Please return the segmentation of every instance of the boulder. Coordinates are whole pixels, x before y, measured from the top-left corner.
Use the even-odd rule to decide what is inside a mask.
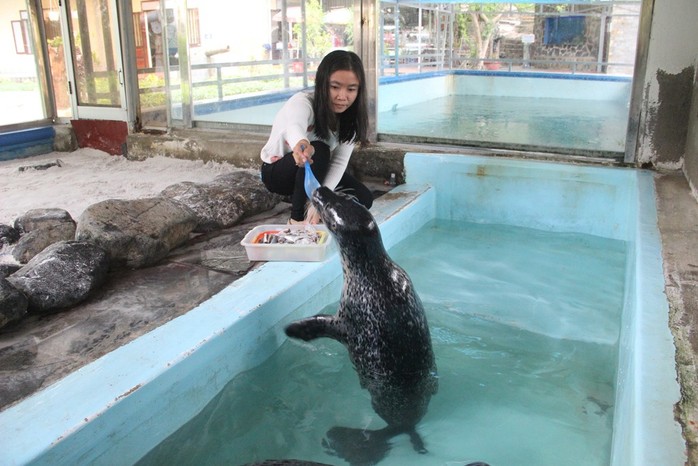
[[[70,223],[75,224],[74,220],[66,210],[57,208],[47,208],[43,209],[33,209],[28,211],[24,214],[16,219],[13,227],[23,234],[34,230],[64,223]]]
[[[18,230],[11,226],[3,224],[0,224],[0,250],[3,246],[13,244],[20,238],[20,234]]]
[[[0,262],[0,278],[4,278],[12,274],[21,268],[20,264]]]
[[[280,197],[268,191],[261,181],[258,172],[253,173],[248,171],[237,171],[219,176],[209,183],[200,183],[184,182],[172,185],[161,192],[162,197],[176,200],[184,204],[196,213],[198,219],[198,223],[194,231],[199,232],[209,232],[233,226],[245,217],[271,209],[280,201]]]
[[[27,212],[15,220],[15,229],[20,232],[21,236],[12,249],[12,255],[19,263],[26,263],[33,257],[47,247],[55,242],[73,240],[76,228],[75,222],[66,210],[55,209],[34,209]]]
[[[19,290],[4,278],[0,277],[0,329],[8,324],[19,320],[27,314],[28,304],[27,297]]]
[[[106,280],[109,264],[108,256],[105,250],[92,243],[77,241],[60,241],[48,247],[34,257],[22,268],[7,278],[7,281],[24,294],[28,300],[28,310],[33,313],[44,314],[52,313],[75,305],[83,301]]]
[[[191,209],[175,201],[160,197],[132,200],[107,200],[89,206],[79,218],[76,233],[76,240],[91,242],[100,246],[109,254],[112,268],[140,268],[155,264],[166,256],[170,250],[185,242],[196,225],[197,217]]]

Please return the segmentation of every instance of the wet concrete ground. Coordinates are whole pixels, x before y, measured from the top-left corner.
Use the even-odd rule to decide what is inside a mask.
[[[249,262],[240,241],[253,225],[286,223],[290,210],[288,204],[281,203],[273,210],[248,219],[236,227],[195,238],[184,246],[174,251],[160,264],[154,267],[111,275],[107,286],[88,301],[69,311],[49,316],[28,318],[16,326],[0,330],[0,410],[51,384],[71,372],[166,322],[189,311],[259,264]],[[698,464],[698,282],[698,202],[692,197],[687,181],[681,172],[656,174],[658,218],[663,247],[666,292],[670,302],[671,322],[677,348],[677,366],[683,397],[675,412],[683,425],[689,453],[689,464]]]
[[[670,305],[670,323],[677,351],[676,360],[682,398],[675,411],[677,417],[682,424],[684,434],[687,444],[689,465],[698,465],[698,283],[698,203],[692,195],[687,180],[680,171],[657,175],[656,181],[658,221],[662,242],[666,294]]]

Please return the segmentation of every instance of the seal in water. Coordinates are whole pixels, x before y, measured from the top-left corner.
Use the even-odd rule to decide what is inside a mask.
[[[354,463],[369,464],[383,458],[390,448],[388,440],[398,434],[407,433],[416,451],[426,453],[423,442],[415,428],[426,412],[432,395],[436,393],[438,385],[435,360],[426,316],[421,302],[407,273],[393,262],[385,250],[377,223],[366,208],[346,196],[334,193],[324,186],[314,191],[312,201],[319,211],[324,223],[334,236],[339,246],[344,277],[344,284],[338,311],[335,316],[322,314],[291,323],[285,329],[287,336],[307,341],[322,337],[332,338],[342,343],[348,350],[350,358],[358,374],[361,386],[369,391],[374,411],[389,425],[378,431],[334,427],[329,430],[324,444],[331,452]]]
[[[242,466],[334,466],[329,464],[310,461],[298,460],[292,459],[287,460],[267,460],[260,462],[252,463],[248,463]]]
[[[329,464],[323,463],[319,463],[311,461],[295,460],[265,460],[265,461],[254,463],[248,463],[241,466],[334,466]],[[463,466],[489,466],[488,464],[480,462],[474,463],[469,463]]]

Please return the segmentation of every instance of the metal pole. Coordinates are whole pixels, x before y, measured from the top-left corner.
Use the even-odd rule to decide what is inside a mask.
[[[188,50],[188,35],[187,30],[188,26],[187,15],[187,0],[179,0],[177,3],[177,16],[176,20],[177,28],[177,47],[180,82],[182,114],[182,124],[184,128],[192,128],[193,101],[191,73]]]
[[[363,62],[366,75],[365,91],[368,104],[368,115],[369,123],[368,138],[370,142],[377,142],[377,105],[376,105],[378,90],[377,59],[377,54],[376,37],[377,29],[375,23],[378,17],[378,10],[379,0],[361,0],[354,3],[356,9],[357,7],[360,19],[359,26],[359,34],[354,36],[361,38],[356,49]]]
[[[651,30],[653,13],[655,0],[643,0],[641,8],[640,21],[638,32],[635,64],[633,76],[630,103],[628,127],[626,133],[625,153],[624,162],[630,164],[635,163],[639,140],[639,130],[641,117],[643,96]]]

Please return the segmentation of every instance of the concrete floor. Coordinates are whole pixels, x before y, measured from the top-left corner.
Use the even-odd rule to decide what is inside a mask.
[[[268,223],[285,223],[289,212],[288,204],[281,204],[273,210],[251,218],[233,228],[199,237],[183,247],[176,250],[158,266],[112,276],[107,287],[96,296],[71,311],[39,318],[30,318],[15,327],[0,330],[0,410],[32,394],[112,350],[191,309],[258,265],[248,262],[240,241],[253,224]],[[677,349],[677,369],[682,388],[682,400],[676,408],[676,415],[684,427],[690,465],[698,465],[698,331],[698,204],[681,172],[656,174],[658,218],[663,247],[666,293],[670,303],[671,314],[670,318]]]
[[[666,291],[670,306],[670,321],[677,351],[677,370],[681,388],[682,398],[675,411],[678,419],[682,423],[688,451],[689,465],[698,465],[698,379],[697,375],[698,357],[698,203],[691,193],[687,180],[681,172],[657,174],[656,181],[658,221],[662,242]]]

